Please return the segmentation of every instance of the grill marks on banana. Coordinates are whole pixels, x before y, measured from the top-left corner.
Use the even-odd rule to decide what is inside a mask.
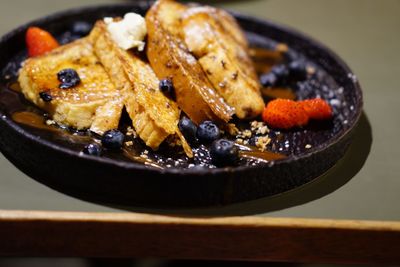
[[[260,91],[260,86],[255,69],[248,53],[249,49],[246,39],[232,16],[224,11],[210,7],[196,7],[187,9],[182,15],[182,29],[185,42],[191,52],[195,55],[204,71],[214,87],[224,98],[228,104],[235,108],[237,116],[242,119],[252,118],[262,113],[264,107],[264,103]]]

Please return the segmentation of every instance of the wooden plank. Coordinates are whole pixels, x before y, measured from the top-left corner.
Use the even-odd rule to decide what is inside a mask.
[[[280,218],[250,217],[199,218],[188,218],[132,213],[94,213],[23,211],[0,211],[0,256],[92,257],[115,257],[195,259],[278,261],[320,263],[384,263],[391,264],[400,262],[400,222],[392,222]]]

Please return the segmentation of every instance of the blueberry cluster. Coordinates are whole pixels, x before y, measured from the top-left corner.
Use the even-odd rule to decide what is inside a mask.
[[[272,87],[285,86],[292,82],[301,81],[306,80],[308,75],[307,70],[307,66],[305,62],[301,60],[296,60],[286,64],[280,64],[273,67],[270,72],[264,74],[260,76],[260,83],[265,87]]]
[[[211,160],[214,165],[218,167],[222,167],[236,165],[239,159],[239,151],[236,145],[231,141],[224,139],[219,139],[221,134],[219,129],[217,125],[211,121],[204,121],[197,127],[191,120],[186,117],[182,117],[179,123],[179,128],[180,130],[187,140],[192,145],[200,143],[206,145],[210,145],[210,154]]]

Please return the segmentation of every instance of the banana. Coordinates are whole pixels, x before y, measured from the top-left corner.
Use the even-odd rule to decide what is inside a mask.
[[[265,105],[261,96],[260,87],[255,69],[249,55],[249,48],[243,33],[233,17],[226,12],[212,7],[194,7],[186,10],[181,17],[182,29],[185,42],[190,51],[195,55],[208,78],[218,93],[223,96],[227,103],[231,106],[235,108],[237,116],[241,119],[247,119],[255,117],[261,114]]]
[[[197,125],[205,120],[210,120],[222,122],[228,122],[234,113],[234,109],[227,104],[224,100],[213,88],[198,62],[188,50],[181,37],[180,17],[186,9],[186,7],[173,1],[165,0],[160,0],[153,5],[146,15],[146,23],[148,32],[147,51],[147,56],[154,71],[160,79],[171,77],[174,85],[177,102],[179,106]]]

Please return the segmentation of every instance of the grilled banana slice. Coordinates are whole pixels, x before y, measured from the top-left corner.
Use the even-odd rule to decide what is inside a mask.
[[[132,120],[133,126],[141,139],[152,149],[156,150],[163,141],[170,135],[177,135],[181,140],[185,152],[189,157],[193,156],[192,151],[177,126],[179,121],[180,111],[176,103],[167,98],[159,89],[159,81],[150,66],[131,51],[126,51],[120,48],[112,39],[103,21],[98,21],[95,26],[90,36],[93,43],[97,55],[109,74],[116,87],[121,93],[125,107]]]
[[[182,23],[184,39],[186,44],[190,51],[194,54],[216,90],[222,95],[228,104],[235,108],[237,116],[242,119],[248,119],[257,116],[262,113],[265,106],[260,91],[260,86],[255,69],[248,53],[249,49],[247,42],[241,30],[233,17],[224,11],[215,8],[207,7],[194,7],[185,11],[182,17]]]
[[[228,33],[233,37],[236,42],[244,48],[247,49],[249,45],[246,37],[244,33],[234,17],[233,17],[227,12],[221,9],[206,6],[201,7],[203,8],[204,12],[208,12],[217,19],[217,23],[223,27],[227,33]]]
[[[177,102],[179,106],[194,122],[198,124],[205,120],[210,120],[226,122],[229,121],[234,113],[234,109],[228,105],[223,99],[213,88],[198,62],[188,50],[181,37],[181,27],[180,18],[186,7],[173,1],[167,0],[161,0],[156,2],[148,12],[146,16],[146,23],[148,32],[147,53],[150,63],[157,76],[161,79],[170,77],[173,81]]]
[[[59,48],[43,56],[27,59],[23,65],[19,75],[19,81],[22,91],[26,98],[49,113],[56,122],[60,124],[70,126],[77,129],[85,129],[89,128],[96,133],[101,134],[105,131],[113,129],[118,127],[123,105],[120,96],[114,85],[94,54],[91,42],[85,38]],[[60,82],[57,77],[58,72],[68,68],[72,68],[77,72],[81,80],[80,84],[70,89],[59,89]],[[42,91],[53,99],[49,102],[45,102],[39,95]]]

